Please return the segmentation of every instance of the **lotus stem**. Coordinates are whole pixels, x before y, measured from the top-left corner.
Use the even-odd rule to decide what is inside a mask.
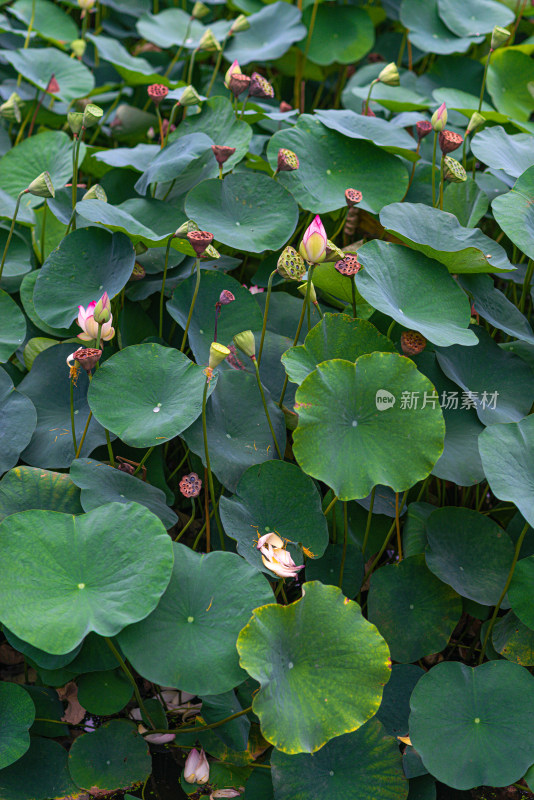
[[[340,569],[339,580],[338,584],[340,589],[342,588],[343,579],[347,548],[348,534],[348,506],[347,501],[343,501],[343,506],[344,530],[343,547],[342,556]]]
[[[147,460],[156,447],[154,446],[150,446],[139,463],[135,469],[133,473],[133,477],[134,476],[140,471]]]
[[[185,328],[180,349],[181,352],[184,352],[185,347],[187,339],[188,332],[194,309],[197,297],[200,284],[200,258],[196,257],[196,282],[194,291]]]
[[[402,545],[400,528],[399,507],[399,493],[395,491],[395,522],[396,528],[397,540],[398,562],[402,561]]]
[[[521,294],[519,302],[519,310],[523,313],[525,308],[526,302],[530,288],[531,281],[534,268],[534,259],[529,259]],[[1,271],[0,274],[1,277]]]
[[[77,450],[74,458],[79,458],[88,429],[92,416],[92,411],[90,411],[88,416],[84,430]]]
[[[206,380],[204,387],[202,406],[202,424],[204,447],[206,467],[211,497],[215,519],[219,534],[221,547],[222,551],[226,550],[224,539],[224,534],[219,516],[218,511],[211,468],[209,455],[207,431],[206,413],[207,392],[210,380]]]
[[[396,527],[396,520],[394,520],[389,530],[379,551],[365,575],[361,585],[359,597],[361,594],[362,588],[374,570],[381,558]],[[409,490],[406,490],[402,498],[401,507],[403,507],[407,497]]]
[[[265,306],[263,318],[263,322],[261,335],[259,348],[257,358],[257,363],[259,368],[259,364],[260,366],[264,342],[270,299],[272,288],[272,282],[277,270],[275,269],[270,275],[268,281]]]
[[[29,191],[26,189],[19,193],[17,199],[15,209],[7,239],[2,258],[0,265],[0,280],[1,280],[3,272],[5,262],[8,250],[12,237],[19,209],[22,196]]]
[[[105,637],[105,640],[127,678],[131,684],[137,701],[143,715],[153,730],[155,727],[154,723],[147,711],[139,691],[136,681],[117,648],[109,637]]]
[[[222,60],[224,49],[230,35],[230,31],[222,42],[221,49],[219,50],[216,62],[207,91],[206,92],[206,97],[209,98],[215,81],[219,71]]]
[[[365,551],[367,547],[370,530],[375,498],[376,488],[376,484],[372,489],[370,501],[370,505],[368,513],[365,532],[362,547],[362,555],[365,556]]]
[[[439,208],[443,211],[443,199],[444,177],[444,157],[442,154],[440,165],[440,177],[439,200]]]
[[[371,83],[370,85],[368,94],[366,100],[364,111],[364,115],[367,115],[370,100],[373,88],[379,82],[378,79],[374,79]]]
[[[306,290],[306,295],[304,300],[298,325],[293,344],[293,346],[296,346],[300,335],[304,319],[305,311],[309,301],[311,286],[311,281],[315,265],[310,265]],[[280,399],[278,404],[281,409],[288,383],[288,376],[286,375],[283,386]]]
[[[338,498],[335,494],[333,498],[331,501],[323,513],[324,513],[324,516],[327,516],[328,514],[337,502]]]
[[[269,425],[270,430],[275,446],[278,456],[282,461],[283,459],[276,437],[271,420],[269,413],[263,388],[261,382],[257,360],[253,356],[252,360],[254,364],[257,382],[258,386],[261,396],[265,414]]]
[[[194,498],[191,498],[191,503],[192,505],[190,518],[175,538],[174,541],[177,542],[181,539],[183,535],[191,525],[195,518],[196,507]]]
[[[71,426],[72,438],[73,442],[74,454],[78,453],[77,452],[77,447],[75,426],[74,407],[74,383],[71,377],[70,386],[70,410]]]
[[[353,315],[354,319],[355,318],[357,317],[356,298],[356,293],[355,278],[354,274],[350,277],[351,283],[352,305]]]
[[[41,231],[40,246],[41,266],[44,262],[45,258],[45,234],[46,222],[47,210],[48,206],[46,197],[44,201],[43,211],[43,215]]]
[[[170,249],[174,234],[172,234],[168,239],[166,248],[164,269],[163,276],[161,292],[160,296],[159,315],[159,337],[162,338],[163,324],[163,318],[164,296],[165,287],[167,275]]]
[[[434,131],[433,149],[432,170],[432,205],[435,206],[436,202],[435,177],[436,159],[437,146],[438,136],[438,132]]]

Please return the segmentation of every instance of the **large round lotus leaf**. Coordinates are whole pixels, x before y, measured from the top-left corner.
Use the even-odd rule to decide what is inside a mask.
[[[492,637],[494,649],[508,660],[524,666],[534,666],[534,630],[524,625],[514,613],[513,611],[509,611],[505,616],[498,619],[494,628]]]
[[[156,446],[180,434],[201,414],[203,393],[206,377],[202,368],[191,361],[182,353],[175,349],[152,343],[130,346],[115,354],[104,363],[94,376],[88,392],[88,400],[95,418],[109,430],[116,434],[128,445],[139,448]],[[110,403],[110,397],[121,397],[120,403]],[[209,392],[215,388],[216,379],[211,380]]]
[[[514,555],[514,546],[508,533],[494,521],[472,509],[464,508],[445,507],[438,509],[431,514],[426,523],[427,543],[425,554],[428,567],[438,578],[451,586],[461,595],[484,605],[495,605],[498,601],[506,581]]]
[[[5,363],[24,340],[26,333],[26,321],[23,314],[15,302],[8,293],[0,288],[0,362]]]
[[[73,514],[81,514],[83,510],[80,504],[80,492],[68,475],[64,474],[26,466],[19,466],[9,471],[0,482],[0,523],[4,517],[17,512],[30,509],[50,510]]]
[[[156,605],[169,581],[173,562],[172,543],[160,521],[145,508],[135,503],[126,504],[110,503],[78,517],[50,511],[30,510],[11,515],[4,520],[0,529],[1,552],[0,559],[5,591],[0,601],[0,619],[18,636],[34,646],[53,654],[69,653],[91,629],[103,636],[113,636],[126,625],[146,617]]]
[[[387,121],[381,118],[365,116],[350,110],[320,109],[315,111],[315,115],[323,125],[339,132],[348,137],[356,139],[365,139],[372,142],[377,146],[384,147],[391,152],[402,152],[407,155],[406,151],[414,150],[416,146],[415,140],[403,128],[399,128],[393,121]]]
[[[14,232],[9,247],[4,265],[0,287],[11,293],[17,292],[24,276],[30,272],[32,268],[32,264],[29,246],[23,237]],[[4,252],[8,236],[7,224],[5,228],[0,228],[0,252]]]
[[[298,753],[313,753],[334,737],[356,730],[377,712],[382,697],[383,687],[389,679],[391,662],[387,645],[374,626],[363,617],[359,605],[343,596],[339,588],[313,581],[304,585],[302,598],[288,606],[272,604],[256,609],[251,620],[240,633],[237,644],[241,664],[254,679],[260,682],[261,688],[254,698],[253,709],[259,718],[263,736],[279,750],[291,755]]]
[[[148,167],[153,159],[160,151],[159,145],[140,143],[133,147],[119,147],[108,150],[93,151],[92,156],[95,160],[111,167],[129,167],[138,172],[144,172]]]
[[[39,273],[33,297],[37,314],[49,325],[60,327],[68,327],[77,316],[79,304],[85,307],[92,301],[98,300],[106,290],[111,299],[124,287],[131,275],[135,261],[135,253],[129,238],[121,233],[112,234],[103,229],[86,228],[73,231],[64,238],[58,248],[50,254]]]
[[[90,733],[77,737],[71,747],[68,759],[70,773],[76,784],[81,788],[105,792],[109,792],[146,779],[151,771],[152,763],[148,746],[143,737],[139,735],[134,724],[124,720],[111,720]]]
[[[37,416],[34,405],[28,397],[14,389],[11,379],[4,370],[0,368],[0,474],[8,470],[16,464],[20,454],[28,444],[35,429],[37,421]]]
[[[59,724],[65,712],[63,704],[54,688],[32,685],[25,685],[25,689],[29,694],[35,706],[35,716],[39,719],[52,720],[49,722],[34,722],[30,730],[30,734],[34,736],[44,736],[48,738],[65,737],[69,736],[69,730],[68,726]]]
[[[392,668],[391,678],[384,688],[382,703],[376,715],[390,736],[407,736],[409,729],[409,717],[410,709],[409,702],[412,691],[419,680],[425,673],[422,668],[414,664],[395,664]]]
[[[28,731],[35,718],[35,707],[29,694],[19,685],[9,682],[1,682],[0,687],[0,771],[23,756],[30,746],[30,739]]]
[[[235,153],[229,157],[223,166],[223,172],[230,171],[246,155],[252,136],[252,127],[242,120],[237,120],[231,103],[226,97],[217,96],[211,98],[203,104],[201,112],[193,116],[187,116],[180,124],[176,131],[169,136],[169,141],[172,142],[189,134],[207,133],[215,144],[222,144],[235,148]],[[218,173],[218,166],[212,154],[214,173],[208,177],[215,177]]]
[[[241,712],[243,708],[234,691],[230,691],[216,695],[207,695],[202,697],[202,719],[208,724],[218,722],[237,712]],[[226,746],[235,751],[243,751],[247,750],[251,725],[247,715],[243,715],[219,727],[216,734]]]
[[[474,136],[471,142],[471,149],[476,158],[491,168],[497,170],[503,170],[512,177],[517,178],[530,167],[534,165],[534,153],[532,147],[532,136],[528,133],[522,133],[511,135],[505,132],[503,126],[496,126],[478,131]]]
[[[507,298],[503,292],[495,288],[492,276],[477,274],[458,276],[458,282],[469,294],[472,298],[475,311],[493,325],[509,335],[530,343],[534,345],[534,334],[531,326],[527,319],[511,301]],[[530,201],[534,204],[534,192]],[[534,214],[533,216],[533,236],[534,234]],[[534,255],[534,246],[531,251]],[[534,179],[534,168],[532,171]]]
[[[273,60],[285,54],[292,44],[303,39],[306,34],[306,28],[301,23],[301,13],[298,8],[283,2],[274,2],[248,17],[250,28],[236,36],[232,37],[225,53],[225,58],[229,61],[236,59],[242,65]]]
[[[320,362],[336,358],[354,361],[362,355],[376,351],[389,352],[394,350],[394,344],[369,322],[361,319],[354,319],[345,314],[333,314],[327,313],[321,321],[311,329],[303,345],[290,348],[281,358],[290,380],[299,384],[312,372]]]
[[[91,72],[78,60],[70,57],[56,48],[28,48],[30,49],[6,50],[3,54],[3,58],[11,64],[16,71],[24,75],[24,80],[28,81],[42,90],[46,89],[53,73],[59,86],[57,96],[68,103],[89,94],[94,88],[94,78]],[[50,157],[45,148],[41,153],[43,166],[34,173],[34,178],[47,168],[44,164]],[[58,132],[48,132],[40,136],[57,136]],[[55,182],[50,170],[55,188],[59,188],[64,183]],[[31,142],[31,138],[23,141]],[[66,138],[66,134],[60,134]]]
[[[478,111],[479,103],[479,99],[478,94],[476,95],[458,88],[440,88],[432,90],[432,96],[436,102],[441,105],[445,101],[448,110],[456,110],[468,117],[470,117],[474,111]],[[487,121],[491,121],[504,122],[508,121],[506,116],[494,110],[489,103],[483,102],[480,113],[484,116]],[[473,178],[468,178],[462,185],[469,185]],[[467,66],[472,66],[476,63],[467,59]],[[477,79],[481,81],[481,75]]]
[[[454,215],[420,203],[393,203],[380,211],[380,221],[385,228],[411,247],[444,264],[451,273],[474,272],[499,272],[512,270],[513,266],[508,260],[505,250],[497,243],[484,234],[477,228],[463,228]]]
[[[70,328],[55,328],[48,325],[36,314],[33,297],[35,286],[40,270],[40,269],[32,271],[26,275],[24,277],[19,290],[21,302],[26,315],[33,324],[42,332],[56,338],[61,338],[74,337],[80,330],[77,324],[72,324]]]
[[[5,769],[0,771],[0,795],[3,800],[46,800],[79,794],[79,790],[68,773],[67,761],[68,755],[64,747],[57,742],[37,736],[32,738],[29,750],[17,761]],[[61,730],[61,725],[55,725],[57,729]]]
[[[480,342],[468,350],[462,346],[456,345],[446,348],[437,348],[437,358],[442,371],[462,389],[462,403],[475,408],[479,418],[486,425],[504,422],[516,422],[528,414],[534,400],[534,376],[519,357],[502,349],[480,325],[473,329]]]
[[[257,538],[268,532],[275,532],[283,539],[306,548],[315,559],[322,556],[328,543],[328,528],[321,507],[321,498],[312,479],[295,465],[277,460],[249,468],[241,478],[235,495],[231,498],[221,498],[220,506],[221,518],[227,534],[237,541],[237,550],[250,564],[272,576],[263,566],[260,552],[256,548]]]
[[[299,46],[301,50],[307,52],[308,59],[313,63],[324,66],[336,63],[347,64],[359,61],[370,51],[374,43],[375,37],[373,24],[369,15],[364,9],[320,5],[316,10],[315,23],[311,39],[306,38]],[[303,20],[309,28],[312,12],[310,5],[304,13]]]
[[[435,401],[414,409],[404,401],[415,393],[420,399],[431,397],[435,391],[429,380],[419,373],[411,360],[393,353],[375,353],[361,356],[355,364],[339,359],[324,362],[303,381],[296,394],[296,409],[299,415],[299,422],[294,434],[294,452],[297,460],[306,473],[330,485],[341,501],[366,497],[377,483],[389,486],[395,491],[404,491],[428,475],[442,452],[445,429],[442,413]]]
[[[255,377],[242,371],[226,370],[219,374],[216,388],[207,402],[206,421],[211,469],[223,485],[233,492],[246,469],[254,464],[260,464],[277,457],[276,450],[264,410],[261,397]],[[189,448],[201,457],[204,464],[204,441],[200,416],[182,435]],[[286,432],[284,416],[274,401],[266,396],[269,412],[279,446],[283,453],[285,448]]]
[[[120,712],[130,700],[133,694],[132,685],[121,670],[108,670],[110,671],[93,672],[82,675],[77,679],[78,691],[78,700],[83,707],[91,713],[103,716]]]
[[[179,520],[173,510],[167,506],[165,495],[162,490],[124,472],[97,461],[89,459],[77,459],[71,464],[70,475],[75,484],[81,489],[81,502],[84,511],[88,512],[108,502],[127,503],[132,500],[144,506],[161,519],[166,529],[170,529]]]
[[[249,619],[254,609],[274,599],[267,580],[235,554],[221,551],[201,555],[180,544],[174,544],[174,567],[170,583],[156,609],[146,619],[122,631],[119,641],[125,655],[137,671],[145,678],[162,685],[171,685],[193,694],[218,694],[230,690],[247,677],[239,665],[236,642],[239,632]]]
[[[350,139],[337,131],[327,128],[311,115],[302,114],[297,125],[279,131],[272,136],[267,147],[267,154],[271,167],[275,170],[279,148],[287,148],[296,153],[300,160],[300,167],[297,171],[280,173],[278,181],[289,189],[303,209],[317,213],[325,213],[345,207],[345,191],[348,186],[358,187],[363,193],[361,208],[375,213],[386,204],[401,200],[407,188],[408,176],[406,169],[397,157],[384,151],[367,141]]]
[[[344,546],[340,543],[330,543],[320,558],[306,560],[306,576],[308,581],[319,581],[324,584],[338,586],[342,567]],[[349,542],[346,548],[341,589],[346,596],[357,596],[364,576],[364,559],[360,548]]]
[[[74,457],[74,450],[71,429],[70,404],[70,381],[66,358],[76,348],[76,344],[66,343],[49,348],[38,355],[33,364],[31,372],[22,380],[17,389],[28,397],[33,403],[37,412],[37,425],[29,444],[23,452],[22,456],[24,461],[33,466],[55,468],[69,467]],[[73,401],[76,437],[79,444],[88,419],[89,409],[87,398],[88,379],[85,372],[80,370],[73,394]],[[92,418],[82,447],[81,456],[88,456],[97,446],[106,442],[105,431],[96,420]]]
[[[156,82],[169,86],[169,79],[158,72],[145,58],[132,56],[128,51],[117,39],[101,35],[96,36],[90,33],[85,37],[91,41],[103,60],[112,64],[120,75],[131,85],[144,85]]]
[[[439,478],[451,481],[461,486],[470,486],[482,481],[485,476],[478,448],[478,438],[484,428],[473,408],[463,404],[463,396],[457,385],[447,378],[438,365],[435,353],[426,350],[413,358],[418,368],[433,384],[439,396],[439,401],[445,422],[446,430],[443,452],[432,470],[432,474]]]
[[[408,113],[429,108],[432,104],[432,100],[421,89],[421,83],[417,83],[417,77],[414,73],[404,72],[400,77],[400,86],[390,86],[380,83],[373,89],[371,104],[371,109],[376,104],[389,110]],[[360,70],[350,79],[342,93],[342,100],[344,106],[360,114],[367,97],[371,80],[377,77],[381,69],[381,65],[368,65],[368,67]],[[409,119],[408,124],[412,124],[418,119]]]
[[[67,654],[55,655],[47,653],[29,644],[17,636],[4,625],[3,630],[5,636],[10,645],[16,650],[22,653],[38,665],[38,666],[48,670],[55,670],[60,669],[73,661],[81,648],[81,644]]]
[[[271,760],[273,785],[277,800],[333,800],[366,800],[380,796],[386,796],[391,800],[404,800],[408,793],[408,784],[403,773],[400,755],[396,741],[386,733],[379,721],[372,719],[355,731],[332,739],[314,755],[303,753],[296,755],[289,755],[273,749]]]
[[[528,121],[534,108],[534,98],[529,89],[534,79],[534,64],[530,56],[513,48],[503,48],[492,55],[487,77],[487,89],[497,110],[509,116],[518,121]]]
[[[467,345],[477,345],[477,338],[468,328],[470,321],[470,305],[467,297],[451,277],[445,266],[426,256],[403,246],[377,240],[373,240],[359,249],[358,257],[364,268],[356,275],[356,284],[359,292],[373,307],[391,317],[406,328],[417,330],[433,343],[447,347],[452,344]],[[439,303],[429,305],[427,293],[419,290],[424,285],[428,293],[439,298]]]
[[[257,253],[267,250],[277,250],[284,246],[294,231],[298,220],[298,206],[289,192],[272,178],[257,172],[245,172],[228,175],[224,181],[216,179],[204,181],[190,191],[186,199],[186,213],[203,229],[212,232],[216,240],[237,249]]]
[[[27,26],[32,19],[32,29],[42,38],[53,41],[60,45],[73,40],[77,38],[79,34],[77,26],[72,17],[68,16],[63,9],[48,0],[42,0],[32,8],[32,0],[18,0],[7,10]]]
[[[411,662],[435,652],[440,652],[446,645],[462,614],[462,600],[452,588],[436,578],[426,566],[424,556],[416,554],[396,564],[386,565],[373,574],[368,598],[369,620],[375,624],[388,643],[393,660],[405,663]]]
[[[215,317],[215,304],[219,299],[221,293],[224,289],[231,291],[235,298],[233,302],[223,307],[218,321],[217,338],[224,345],[230,345],[234,335],[244,330],[262,330],[262,314],[251,293],[236,280],[228,275],[213,271],[201,271],[200,286],[188,334],[188,343],[198,364],[208,364],[210,345],[213,340]],[[185,327],[197,277],[191,276],[177,287],[167,305],[167,309],[172,318],[183,328]]]
[[[521,778],[534,759],[534,740],[531,735],[534,710],[534,678],[526,669],[504,660],[489,662],[475,668],[456,662],[442,662],[425,674],[418,683],[411,696],[410,737],[413,745],[421,755],[425,767],[440,781],[456,789],[465,790],[483,785],[496,787],[507,786]]]
[[[400,12],[400,20],[409,33],[411,44],[425,53],[448,54],[462,52],[466,52],[473,43],[479,43],[483,40],[483,36],[474,37],[474,32],[468,37],[456,37],[440,18],[438,0],[403,0]]]
[[[532,588],[534,585],[534,556],[519,560],[515,568],[508,595],[513,610],[522,622],[530,628],[534,630],[534,607],[532,603]]]
[[[169,48],[183,45],[187,50],[197,48],[201,38],[206,29],[200,21],[193,18],[181,8],[164,9],[161,13],[153,15],[149,13],[141,16],[136,25],[139,35],[148,41],[162,48]]]
[[[179,140],[173,142],[159,152],[154,158],[138,180],[134,187],[140,195],[146,195],[152,183],[167,182],[174,180],[184,172],[190,164],[210,152],[211,156],[210,162],[216,168],[216,163],[211,150],[213,142],[212,138],[204,132],[199,131],[195,133],[184,136]],[[216,169],[212,169],[212,177]]]
[[[500,227],[516,246],[530,258],[534,258],[534,165],[528,168],[518,179],[511,191],[494,199],[492,206],[495,219]]]
[[[503,27],[513,22],[515,17],[514,13],[500,2],[493,0],[467,0],[460,5],[454,0],[438,0],[438,7],[439,15],[444,23],[455,35],[463,37],[472,37],[477,35],[490,33],[495,25]]]

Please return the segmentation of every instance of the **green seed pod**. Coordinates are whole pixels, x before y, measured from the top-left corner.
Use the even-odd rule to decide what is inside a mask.
[[[301,280],[305,274],[307,269],[305,262],[298,252],[292,246],[287,246],[283,251],[280,256],[277,263],[277,272],[284,278],[288,280]]]
[[[444,178],[450,182],[457,183],[465,182],[467,178],[466,172],[461,164],[455,159],[450,156],[444,156]]]
[[[246,355],[251,358],[255,358],[255,339],[251,330],[247,330],[233,336],[233,341],[236,347]]]
[[[26,190],[32,195],[47,198],[55,197],[55,192],[50,175],[47,171],[45,171],[32,181]]]
[[[83,119],[83,127],[87,129],[97,124],[100,119],[103,115],[103,109],[96,105],[91,103],[90,103],[84,108]]]

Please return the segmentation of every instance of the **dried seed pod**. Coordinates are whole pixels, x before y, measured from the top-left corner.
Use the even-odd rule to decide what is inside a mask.
[[[232,92],[235,98],[237,97],[249,88],[251,83],[251,77],[241,73],[233,72],[229,78],[228,83],[228,87]]]
[[[193,248],[198,258],[200,258],[204,253],[206,249],[213,241],[213,234],[206,231],[193,230],[187,233],[186,237]]]
[[[299,160],[296,154],[292,151],[285,148],[281,148],[278,153],[277,168],[277,172],[286,171],[293,171],[299,169]]]
[[[179,483],[179,488],[181,493],[184,497],[193,498],[198,497],[201,491],[202,485],[202,481],[196,473],[193,472],[184,476]]]
[[[438,139],[440,148],[443,154],[446,155],[459,148],[463,142],[463,138],[461,135],[449,130],[445,129],[446,130],[440,131]]]
[[[432,132],[433,128],[431,122],[426,120],[421,120],[416,123],[416,129],[418,140],[421,141],[425,137]]]
[[[262,98],[274,98],[274,90],[271,84],[261,74],[254,72],[251,77],[249,92],[250,96]]]
[[[411,356],[419,354],[425,349],[427,342],[426,338],[416,331],[412,330],[410,331],[405,331],[402,333],[400,342],[403,353]]]
[[[102,350],[94,348],[81,348],[74,352],[73,357],[83,368],[88,373],[94,368],[100,359],[102,354]]]
[[[169,91],[168,87],[161,84],[153,84],[148,86],[147,93],[150,99],[152,99],[155,105],[159,105],[162,100],[166,97]]]
[[[363,196],[361,191],[351,188],[345,189],[345,198],[347,206],[351,208],[361,202]]]
[[[218,303],[222,305],[227,305],[235,300],[235,296],[231,291],[227,290],[222,290],[219,299]]]
[[[357,273],[362,267],[358,260],[356,255],[351,253],[347,253],[344,258],[335,264],[335,268],[341,275],[351,276]]]
[[[220,167],[235,153],[235,148],[228,146],[212,145],[212,150],[216,160]]]

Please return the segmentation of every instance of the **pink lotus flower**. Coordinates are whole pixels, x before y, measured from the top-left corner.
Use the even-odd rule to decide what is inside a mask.
[[[240,66],[237,60],[234,61],[226,72],[224,80],[224,84],[226,88],[229,88],[230,77],[231,78],[233,74],[242,74],[241,71]]]
[[[82,332],[77,336],[83,341],[90,341],[98,338],[99,325],[94,318],[94,310],[97,304],[97,301],[92,301],[85,310],[84,306],[79,306],[79,312],[77,320],[77,324],[82,328]],[[111,314],[109,320],[101,326],[101,341],[109,341],[114,337],[115,331],[112,325],[113,319]]]
[[[184,766],[184,778],[187,783],[204,784],[208,782],[210,769],[205,753],[203,749],[199,751],[194,747],[189,753]]]
[[[303,569],[304,565],[297,566],[293,560],[290,554],[285,548],[285,543],[276,533],[271,532],[259,538],[257,545],[257,549],[262,553],[262,561],[265,567],[272,571],[279,577],[283,578],[296,577],[299,571]]]
[[[325,229],[322,223],[321,218],[317,215],[305,232],[299,250],[301,256],[310,263],[315,264],[324,261],[326,255],[327,241],[327,237]]]

